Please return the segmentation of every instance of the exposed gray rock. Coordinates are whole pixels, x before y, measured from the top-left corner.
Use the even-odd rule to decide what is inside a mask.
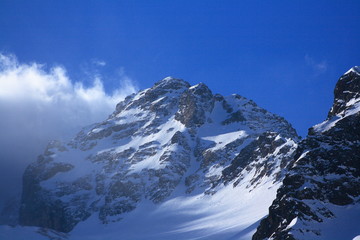
[[[179,106],[179,110],[174,117],[187,127],[194,127],[194,126],[198,127],[205,123],[206,119],[206,113],[210,113],[212,111],[214,104],[214,99],[211,91],[204,83],[200,83],[184,92],[180,98]]]

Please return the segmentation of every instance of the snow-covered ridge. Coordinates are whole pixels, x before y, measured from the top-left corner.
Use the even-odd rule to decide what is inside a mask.
[[[355,73],[359,75],[360,75],[360,66],[355,66],[353,67],[343,74],[346,75],[350,73]]]

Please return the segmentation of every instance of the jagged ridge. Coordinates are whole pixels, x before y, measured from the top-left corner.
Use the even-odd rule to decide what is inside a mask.
[[[277,196],[269,210],[269,216],[262,221],[253,238],[254,240],[261,239],[351,239],[360,234],[358,226],[351,223],[351,211],[359,212],[360,200],[360,111],[360,76],[358,67],[354,67],[344,74],[337,82],[334,93],[334,103],[325,121],[309,129],[309,136],[299,143],[291,169],[283,181],[283,185],[278,191]],[[341,231],[340,236],[338,231],[345,222],[345,230]],[[355,222],[359,220],[355,218]]]
[[[226,186],[235,187],[246,186],[242,196],[266,182],[276,182],[275,191],[284,176],[283,171],[295,150],[298,137],[295,131],[287,121],[259,107],[252,101],[238,95],[226,97],[215,94],[203,83],[193,86],[182,80],[169,77],[157,83],[151,88],[129,96],[117,105],[114,113],[105,121],[85,128],[69,143],[52,142],[38,160],[26,169],[23,180],[23,191],[20,212],[20,224],[25,225],[45,227],[68,233],[80,222],[97,213],[103,224],[121,220],[124,214],[133,210],[144,200],[149,200],[156,204],[164,202],[178,187],[184,196],[194,194],[215,194]]]

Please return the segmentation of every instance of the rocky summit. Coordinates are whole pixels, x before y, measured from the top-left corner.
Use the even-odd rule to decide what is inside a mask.
[[[126,221],[128,215],[144,202],[149,202],[156,207],[179,197],[189,198],[194,196],[208,198],[223,196],[219,192],[226,188],[230,189],[225,197],[239,199],[261,189],[274,195],[285,174],[285,170],[295,152],[299,138],[296,132],[286,120],[259,107],[252,101],[238,95],[233,95],[226,97],[214,93],[203,83],[192,86],[184,80],[167,77],[150,88],[129,96],[117,105],[115,111],[104,121],[85,128],[70,141],[66,143],[55,141],[50,143],[42,155],[26,169],[23,178],[23,191],[20,210],[20,224],[28,226],[37,226],[63,232],[70,232],[81,222],[93,217],[103,224]],[[261,211],[249,225],[257,221],[266,214],[266,204]],[[242,189],[234,193],[231,189]]]
[[[289,165],[289,170],[277,194],[276,198],[269,209],[269,215],[262,220],[253,238],[254,240],[263,239],[351,239],[360,234],[358,222],[360,218],[360,115],[360,75],[358,67],[354,67],[342,76],[337,83],[334,92],[334,103],[325,121],[309,129],[308,137],[300,142],[294,156],[294,162]]]
[[[23,189],[20,206],[19,223],[23,226],[40,227],[37,232],[49,239],[157,239],[236,239],[240,240],[251,239],[295,240],[306,239],[355,239],[360,235],[358,224],[360,211],[360,67],[354,67],[344,74],[335,86],[334,103],[325,121],[309,129],[308,136],[301,141],[296,132],[286,120],[260,107],[254,102],[239,95],[224,96],[214,93],[203,83],[192,86],[186,81],[169,77],[158,82],[152,87],[129,96],[117,105],[115,111],[104,121],[84,128],[69,142],[52,141],[36,161],[28,166],[23,176]]]

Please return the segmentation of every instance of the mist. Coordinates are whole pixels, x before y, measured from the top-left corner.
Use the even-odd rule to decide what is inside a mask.
[[[131,79],[122,72],[118,77],[119,87],[110,93],[105,92],[102,76],[98,74],[91,75],[92,86],[85,86],[80,82],[76,82],[69,78],[64,67],[56,66],[46,69],[45,65],[37,63],[20,63],[14,55],[8,55],[0,54],[0,208],[6,200],[19,195],[21,191],[21,176],[27,165],[36,160],[38,155],[42,153],[48,142],[55,139],[60,140],[68,140],[76,134],[84,126],[103,120],[112,113],[117,103],[138,89]]]

